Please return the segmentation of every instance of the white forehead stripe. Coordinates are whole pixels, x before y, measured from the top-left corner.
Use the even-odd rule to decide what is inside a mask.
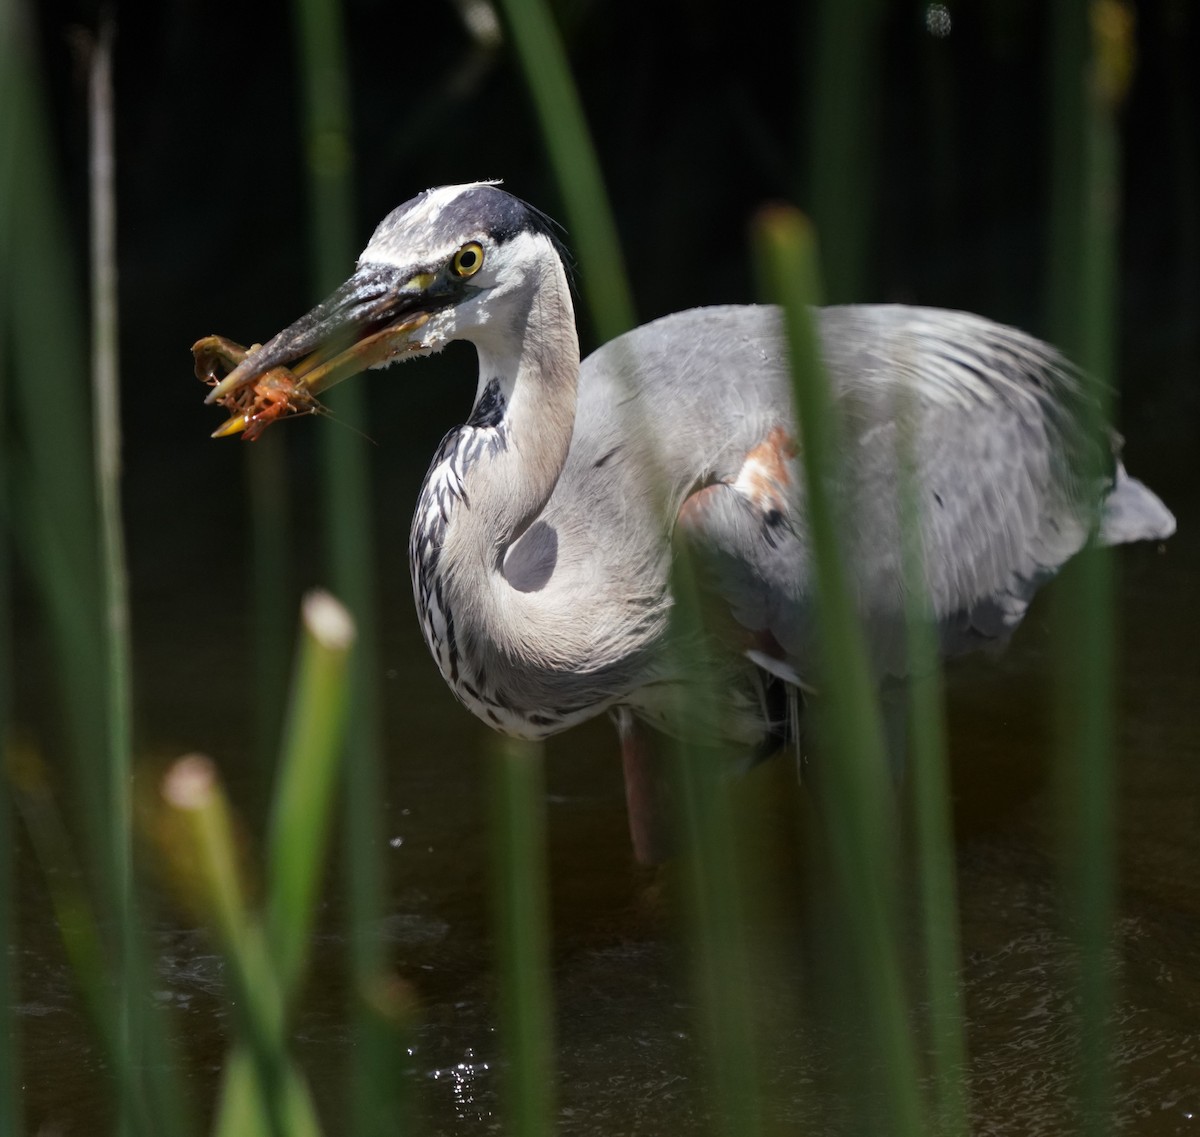
[[[497,181],[481,181],[433,188],[395,209],[379,224],[357,262],[407,267],[422,260],[437,260],[451,252],[460,241],[473,235],[460,230],[462,218],[451,215],[444,219],[448,206],[475,192],[500,185]]]
[[[484,181],[457,185],[439,187],[429,190],[419,204],[409,214],[412,225],[434,225],[438,220],[443,210],[447,204],[461,196],[464,192],[485,186],[493,186],[499,184],[492,181]]]

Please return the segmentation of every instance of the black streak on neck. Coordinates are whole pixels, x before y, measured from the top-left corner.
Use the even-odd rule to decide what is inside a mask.
[[[506,402],[498,379],[492,378],[486,385],[484,390],[465,425],[477,428],[496,427],[502,422],[506,408]]]

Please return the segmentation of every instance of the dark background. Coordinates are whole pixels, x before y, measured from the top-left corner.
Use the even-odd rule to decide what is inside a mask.
[[[138,772],[195,748],[213,754],[250,834],[271,767],[255,763],[252,618],[268,601],[252,586],[248,505],[256,450],[282,447],[289,476],[276,508],[291,520],[288,572],[272,586],[293,610],[300,590],[328,580],[321,553],[320,435],[347,427],[335,418],[291,420],[252,445],[208,438],[221,419],[192,373],[190,344],[207,333],[262,342],[320,298],[311,280],[299,88],[290,4],[168,2],[115,4],[125,526],[131,570]],[[1136,5],[1137,69],[1120,117],[1123,171],[1116,411],[1130,470],[1155,487],[1180,520],[1172,543],[1123,552],[1122,759],[1125,982],[1156,1046],[1121,1072],[1164,1121],[1138,1132],[1189,1132],[1195,1105],[1196,971],[1196,544],[1200,491],[1200,12],[1191,0],[1150,0]],[[700,304],[756,300],[748,225],[766,201],[813,207],[807,156],[815,58],[814,6],[592,2],[554,5],[609,190],[640,320]],[[951,5],[952,34],[940,40],[925,31],[925,4],[886,2],[876,35],[864,29],[867,168],[847,174],[847,192],[864,192],[866,254],[855,290],[834,300],[913,302],[974,310],[1047,336],[1045,272],[1050,178],[1049,8],[1045,0],[966,0]],[[406,840],[387,854],[398,920],[449,931],[420,944],[397,933],[402,972],[419,980],[426,1023],[419,1068],[452,1067],[489,1037],[482,759],[485,729],[453,701],[418,639],[404,548],[419,481],[442,433],[467,415],[476,377],[471,349],[454,344],[443,356],[365,377],[379,582],[390,830]],[[1070,1060],[1052,1050],[1041,972],[1059,901],[1037,816],[1048,748],[1036,711],[1047,610],[1034,608],[1013,653],[981,663],[986,696],[960,703],[955,792],[972,1006],[977,1095],[1000,1121],[1040,1094],[1055,1115],[1069,1085]],[[521,73],[506,44],[481,46],[450,0],[420,4],[346,0],[359,245],[391,208],[427,186],[491,177],[566,222]],[[630,898],[620,771],[607,721],[555,738],[548,767],[556,939],[583,961],[613,925],[642,951],[597,968],[558,969],[565,1038],[560,1055],[579,1109],[602,1132],[617,1132],[595,1086],[632,1108],[642,1077],[627,1042],[678,1018],[672,961]],[[93,1118],[106,1096],[32,857],[25,852],[23,956],[30,1118]],[[78,278],[62,280],[63,314],[85,309],[87,150],[85,94],[71,38],[99,21],[96,3],[39,3],[32,14]],[[56,662],[27,564],[18,562],[16,717],[54,758],[64,753]],[[195,1001],[184,1026],[203,1082],[223,1054],[219,980],[210,983],[202,948],[185,943],[164,986]],[[342,1053],[338,943],[324,943],[303,1043],[328,1099]],[[581,313],[584,350],[596,342]]]
[[[245,343],[264,340],[313,304],[292,13],[288,4],[176,3],[115,5],[121,328],[127,524],[139,651],[141,722],[166,730],[155,651],[189,620],[217,619],[236,637],[256,602],[246,593],[244,444],[207,438],[219,420],[191,372],[190,344],[215,332]],[[774,199],[810,206],[806,164],[815,32],[811,5],[578,3],[555,6],[607,182],[641,320],[695,305],[756,299],[747,233],[756,209]],[[1044,272],[1050,175],[1049,4],[997,0],[951,6],[952,33],[941,40],[926,31],[924,4],[890,2],[867,45],[866,198],[866,261],[851,300],[913,302],[971,309],[1046,335]],[[1196,68],[1200,16],[1183,0],[1136,4],[1137,71],[1121,115],[1124,184],[1118,324],[1119,424],[1128,438],[1128,465],[1156,487],[1177,513],[1195,498],[1200,396],[1200,94]],[[450,1],[416,5],[351,0],[343,6],[352,80],[357,227],[361,246],[384,213],[426,186],[492,177],[561,220],[564,213],[519,69],[505,41],[481,46]],[[466,415],[474,384],[471,351],[456,344],[440,359],[366,378],[383,587],[400,619],[410,621],[403,544],[419,477],[443,430]],[[71,43],[73,29],[97,26],[97,4],[39,5],[35,15],[71,232],[85,270],[87,169],[85,92]],[[315,439],[332,421],[295,420],[283,428],[290,462],[295,576],[278,586],[293,593],[323,579],[316,549]],[[197,646],[185,684],[216,665]],[[584,350],[596,344],[581,313]],[[82,300],[82,281],[65,284]]]

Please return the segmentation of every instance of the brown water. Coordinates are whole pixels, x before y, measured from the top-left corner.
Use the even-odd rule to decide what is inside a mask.
[[[1045,697],[1050,605],[1039,601],[1009,654],[958,668],[951,680],[951,712],[973,1131],[979,1134],[1058,1134],[1072,1130],[1075,1040],[1070,991],[1070,950],[1057,893]],[[1120,553],[1120,909],[1116,928],[1115,1098],[1120,1131],[1151,1136],[1200,1132],[1200,604],[1200,518],[1180,516],[1180,535],[1163,550],[1145,546]],[[560,1132],[567,1134],[700,1134],[711,1128],[686,960],[675,917],[676,872],[640,869],[630,859],[614,736],[602,721],[553,740],[548,763]],[[488,868],[483,813],[485,732],[448,695],[419,643],[402,579],[384,633],[390,763],[386,821],[390,913],[378,930],[421,1007],[410,1063],[427,1134],[469,1134],[499,1129],[500,1080],[486,886]],[[147,751],[160,758],[199,747],[217,756],[236,799],[251,816],[263,796],[242,725],[248,694],[239,675],[240,643],[210,635],[203,608],[182,607],[166,592],[143,600],[149,640],[178,645],[143,660],[139,685]],[[22,853],[21,1019],[26,1070],[25,1095],[31,1132],[91,1133],[106,1114],[103,1073],[71,986],[37,867]],[[843,1132],[833,1042],[809,990],[810,914],[797,881],[794,900],[761,922],[775,965],[762,969],[754,997],[773,1010],[758,1063],[771,1132]],[[209,1100],[226,1041],[221,965],[204,938],[160,896],[156,999],[173,1009],[185,1046],[184,1079],[201,1101]],[[353,1061],[344,1014],[343,940],[327,930],[315,942],[312,978],[295,1024],[295,1050],[309,1073],[330,1134],[341,1133],[346,1066]],[[803,810],[782,763],[761,767],[734,791],[741,809]],[[323,923],[336,929],[338,882],[329,880]]]

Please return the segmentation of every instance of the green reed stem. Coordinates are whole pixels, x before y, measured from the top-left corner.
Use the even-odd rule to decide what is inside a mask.
[[[399,1004],[379,994],[392,988],[385,976],[386,954],[377,929],[385,908],[383,816],[379,807],[384,795],[382,719],[377,683],[379,648],[369,451],[363,432],[366,425],[366,387],[346,385],[329,397],[341,425],[322,432],[326,545],[333,585],[356,619],[360,643],[352,663],[346,763],[345,824],[348,911],[354,1003],[352,1008],[358,1055],[352,1075],[352,1128],[357,1134],[392,1134],[404,1109],[403,1080],[395,1075],[403,1056],[402,1039],[407,1013],[393,1014]],[[344,277],[354,258],[353,155],[348,67],[340,5],[334,0],[297,0],[294,7],[303,87],[313,269],[317,290],[324,293]]]
[[[291,696],[267,845],[268,890],[266,920],[267,936],[275,977],[285,1002],[293,996],[306,963],[318,892],[323,873],[335,777],[342,752],[348,689],[349,656],[356,629],[347,611],[327,593],[309,593],[303,604],[304,632]]]
[[[600,167],[560,35],[545,0],[502,0],[512,38],[535,108],[564,202],[574,245],[580,262],[582,286],[599,340],[607,342],[635,324],[634,306],[621,255],[619,242]]]
[[[735,770],[733,754],[702,734],[701,723],[711,722],[711,708],[721,703],[710,660],[693,658],[677,660],[689,683],[681,692],[678,719],[687,732],[675,744],[674,788],[677,794],[683,868],[686,877],[689,944],[694,953],[693,970],[706,1058],[707,1087],[712,1094],[718,1132],[734,1137],[752,1137],[763,1132],[759,1070],[750,981],[752,972],[746,938],[748,882],[742,869],[730,799],[730,782]],[[700,589],[693,560],[682,551],[673,565],[672,592],[676,600],[671,622],[678,643],[704,643]]]
[[[1106,474],[1097,457],[1105,454],[1114,373],[1120,161],[1116,116],[1128,83],[1134,52],[1132,8],[1118,0],[1064,0],[1056,6],[1053,28],[1054,157],[1051,204],[1050,306],[1053,334],[1075,354],[1093,382],[1078,425],[1086,437],[1095,440],[1096,468],[1081,472],[1083,485],[1093,485]],[[1093,536],[1072,573],[1073,591],[1060,596],[1056,615],[1058,760],[1057,771],[1064,880],[1079,959],[1081,1089],[1085,1132],[1095,1137],[1112,1132],[1112,1013],[1115,997],[1111,975],[1115,910],[1115,856],[1116,766],[1113,701],[1115,647],[1112,558]]]
[[[220,1099],[212,1130],[216,1137],[262,1137],[277,1133],[280,1124],[290,1137],[321,1137],[322,1132],[308,1086],[294,1064],[286,1062],[280,1071],[275,1110],[269,1109],[252,1051],[243,1041],[235,1044],[226,1059],[222,1074]]]
[[[552,1132],[555,1113],[554,1068],[554,1029],[550,975],[550,941],[547,890],[544,754],[540,745],[505,738],[494,743],[491,765],[490,816],[496,951],[500,987],[504,1046],[508,1059],[505,1112],[505,1130],[514,1137],[538,1137]]]
[[[848,906],[849,966],[866,1015],[863,1038],[877,1057],[890,1130],[903,1135],[924,1133],[917,1086],[917,1071],[902,980],[894,893],[890,876],[895,828],[880,719],[857,612],[843,572],[836,506],[828,488],[838,466],[838,426],[809,307],[819,295],[815,237],[806,219],[792,208],[778,207],[761,213],[756,226],[756,252],[767,295],[782,304],[793,370],[797,416],[815,571],[817,648],[820,663],[819,698],[810,701],[824,749],[818,781],[826,810],[823,826],[840,896]]]
[[[0,270],[14,365],[11,447],[7,451],[9,518],[49,616],[71,734],[75,780],[86,834],[84,863],[102,901],[110,936],[104,943],[64,826],[40,774],[20,799],[39,858],[46,870],[62,937],[115,1083],[120,1128],[126,1132],[150,1132],[170,1134],[183,1129],[170,1083],[169,1047],[158,1030],[153,1061],[144,1063],[143,1031],[147,993],[140,964],[129,849],[129,724],[127,615],[116,474],[115,305],[110,113],[105,51],[93,52],[94,207],[97,416],[88,437],[89,396],[83,382],[87,372],[75,285],[75,261],[65,236],[49,160],[44,113],[23,8],[7,3],[0,14],[0,183],[6,211]],[[108,512],[103,546],[95,520],[101,501]]]
[[[113,84],[112,79],[112,18],[104,20],[89,53],[93,435],[97,513],[100,523],[98,548],[103,609],[101,624],[105,650],[106,720],[108,728],[104,756],[106,791],[103,803],[107,856],[102,859],[102,892],[111,925],[111,976],[115,987],[118,1043],[132,1060],[138,1076],[119,1087],[118,1131],[134,1132],[136,1114],[148,1117],[159,1133],[183,1132],[181,1100],[172,1069],[173,1052],[160,1019],[151,1020],[132,861],[132,748],[131,641],[128,582],[120,494],[121,463]]]
[[[0,777],[0,943],[5,947],[0,953],[0,1137],[15,1137],[23,1131],[20,1084],[20,1055],[17,1034],[16,1006],[18,997],[17,972],[13,962],[18,941],[14,900],[16,883],[13,852],[15,839],[11,805],[7,779]],[[0,730],[8,731],[8,719],[6,706],[0,714]],[[7,666],[7,653],[3,663]]]
[[[914,432],[900,430],[903,562],[907,647],[910,774],[916,855],[916,870],[925,956],[926,982],[937,1132],[947,1136],[968,1134],[967,1065],[956,876],[942,670],[935,630],[935,619],[928,600]]]
[[[108,908],[115,927],[114,946],[119,1045],[138,1061],[144,1055],[143,1004],[136,980],[137,919],[132,870],[132,710],[128,587],[120,497],[120,418],[113,93],[111,67],[112,21],[104,23],[89,59],[93,436],[98,516],[100,521],[100,552],[107,691],[107,736],[104,754],[107,784],[104,805],[107,845],[104,874]],[[124,1097],[119,1106],[119,1129],[127,1131],[134,1102]]]
[[[13,962],[18,941],[14,898],[16,894],[14,818],[8,776],[0,765],[0,1137],[18,1137],[23,1130],[20,1085],[20,1059],[17,1035],[16,1006],[18,997],[17,972]],[[11,613],[10,539],[8,526],[10,489],[7,454],[0,452],[0,758],[7,755],[11,731],[13,643]],[[8,386],[10,379],[6,366],[8,340],[8,309],[0,304],[0,433],[8,433]],[[10,218],[0,212],[0,267],[7,263],[6,247]],[[0,200],[5,197],[5,168],[0,165]],[[6,96],[4,80],[0,77],[0,100]],[[7,135],[0,129],[0,145]],[[0,23],[0,40],[6,38]]]
[[[337,763],[342,751],[349,657],[355,630],[347,611],[327,593],[311,593],[303,602],[302,636],[268,838],[268,891],[263,922],[247,909],[228,807],[210,761],[197,756],[179,760],[164,781],[164,797],[185,822],[184,841],[172,849],[177,859],[192,866],[201,906],[228,960],[231,1003],[241,1030],[225,1070],[215,1130],[224,1137],[252,1133],[317,1135],[320,1129],[307,1087],[288,1057],[285,1030],[288,1004],[293,1001],[307,957],[325,853]]]
[[[759,1125],[747,983],[748,971],[733,860],[733,828],[724,786],[720,784],[719,757],[694,741],[680,747],[679,778],[684,835],[689,851],[691,917],[698,936],[697,978],[704,1012],[717,1110],[729,1132],[754,1133]],[[611,340],[637,322],[616,230],[597,158],[560,35],[543,0],[504,0],[503,7],[566,207],[589,313],[600,340]],[[680,595],[695,596],[681,575]],[[700,686],[710,677],[698,676]]]
[[[4,946],[0,953],[0,1137],[14,1137],[22,1131],[19,1047],[17,1037],[16,1006],[18,993],[14,946],[18,943],[15,906],[16,884],[14,858],[15,836],[7,777],[0,776],[0,945]],[[6,748],[9,728],[8,670],[11,658],[8,616],[8,594],[6,565],[0,565],[0,624],[0,673],[4,690],[0,690],[0,738]],[[0,550],[0,561],[6,559]]]
[[[1082,329],[1083,309],[1079,293],[1084,233],[1080,209],[1084,194],[1087,107],[1086,78],[1088,56],[1087,13],[1092,0],[1058,0],[1051,6],[1051,38],[1049,87],[1052,101],[1050,152],[1049,223],[1046,272],[1047,290],[1045,300],[1049,333],[1062,351],[1081,363],[1084,334]]]
[[[92,865],[107,860],[106,765],[96,759],[96,748],[106,738],[104,656],[98,614],[102,611],[96,562],[98,548],[83,330],[79,314],[76,268],[59,205],[37,63],[24,6],[15,1],[0,5],[0,180],[6,234],[0,244],[0,297],[5,305],[13,379],[10,418],[13,434],[6,447],[10,481],[9,518],[14,538],[40,594],[50,625],[80,799]]]
[[[20,1061],[17,1034],[16,1007],[18,992],[14,949],[18,942],[15,905],[16,885],[14,856],[15,836],[8,778],[0,769],[0,1137],[17,1137],[23,1130],[20,1087]],[[0,754],[7,754],[10,730],[12,645],[10,613],[10,592],[7,531],[0,527]],[[7,482],[4,459],[0,455],[0,516],[4,514],[7,498]],[[4,374],[0,369],[0,423],[4,422]],[[4,349],[3,327],[0,323],[0,360]]]
[[[169,770],[163,785],[163,797],[184,823],[181,841],[174,854],[187,860],[194,872],[201,906],[224,955],[232,1009],[239,1028],[240,1046],[233,1051],[226,1073],[218,1117],[225,1126],[249,1116],[262,1120],[247,1132],[286,1137],[319,1132],[307,1091],[292,1070],[286,1051],[285,993],[280,970],[261,924],[248,909],[240,875],[229,808],[210,760],[194,755],[181,759]],[[223,1137],[232,1137],[238,1130],[218,1128]]]
[[[45,878],[58,930],[77,986],[96,1033],[101,1053],[117,1085],[117,1096],[125,1111],[124,1124],[133,1132],[147,1136],[153,1132],[140,1089],[134,1056],[126,1045],[122,1008],[110,980],[108,959],[95,908],[81,884],[85,876],[74,854],[66,827],[50,792],[46,771],[38,755],[14,745],[8,751],[7,777],[11,779],[16,801]]]
[[[876,110],[882,4],[877,0],[828,0],[815,6],[811,53],[811,85],[806,103],[809,112],[806,179],[813,218],[829,255],[824,268],[828,301],[838,303],[862,300],[871,235]]]
[[[1051,56],[1054,61],[1054,164],[1051,183],[1050,312],[1054,335],[1073,352],[1092,381],[1080,430],[1098,445],[1083,447],[1089,455],[1103,455],[1114,375],[1118,221],[1121,185],[1116,118],[1133,64],[1133,13],[1126,3],[1063,1],[1055,7]],[[1115,648],[1111,555],[1095,544],[1094,539],[1077,560],[1072,595],[1061,596],[1056,615],[1058,767],[1063,871],[1079,962],[1082,1113],[1086,1132],[1097,1136],[1112,1131],[1111,1013],[1115,998],[1111,975],[1112,928],[1116,912],[1114,826],[1116,803],[1115,717],[1112,708]],[[1098,468],[1082,471],[1083,485],[1093,485],[1105,473]]]

